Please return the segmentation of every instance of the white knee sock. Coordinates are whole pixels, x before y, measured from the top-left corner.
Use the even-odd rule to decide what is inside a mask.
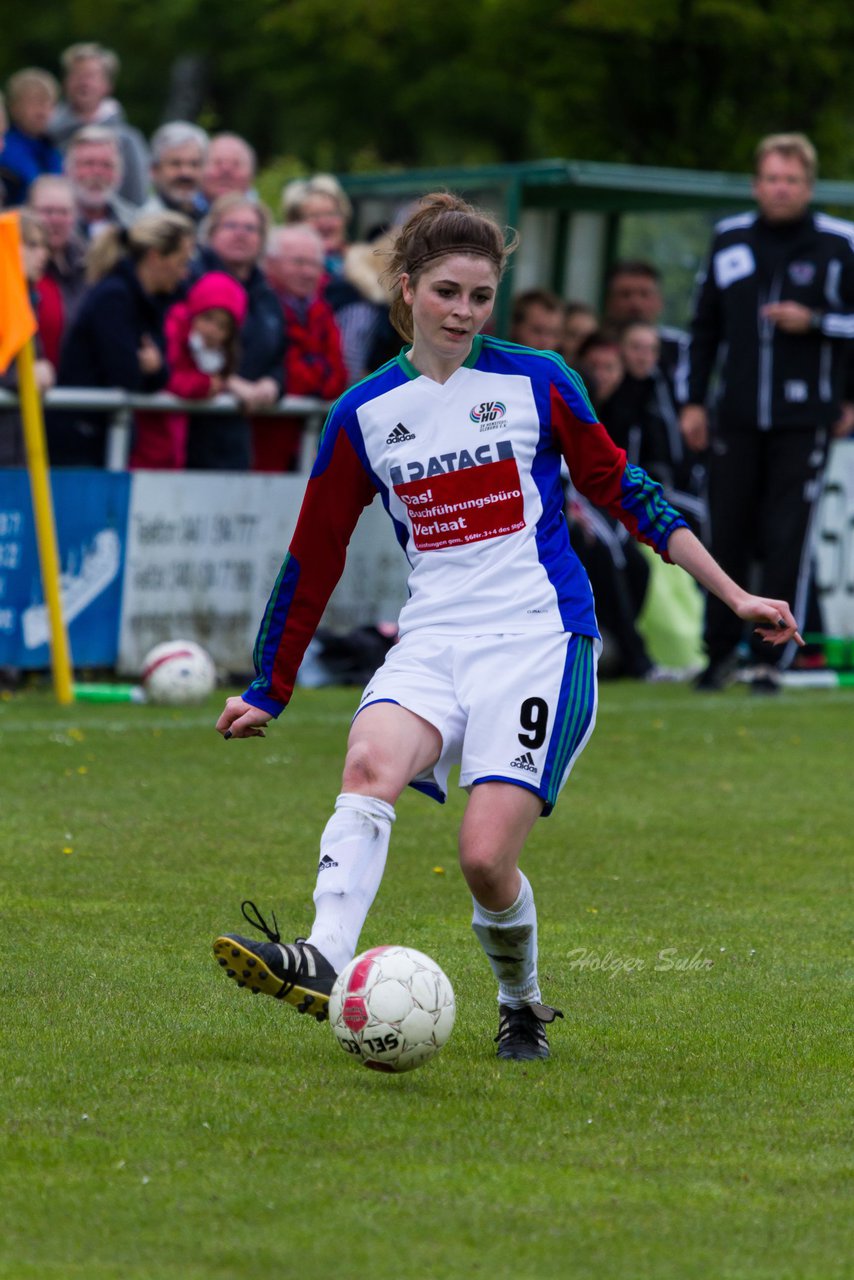
[[[384,870],[392,825],[395,815],[393,806],[382,800],[351,793],[338,795],[334,813],[328,822],[321,839],[317,884],[313,895],[316,913],[313,929],[307,941],[316,947],[338,972],[353,958],[367,913],[378,891]]]
[[[532,1003],[542,1003],[537,974],[537,915],[532,888],[526,877],[522,873],[520,892],[515,902],[506,910],[499,912],[488,911],[473,899],[473,912],[472,927],[484,950],[499,984],[499,1003],[517,1007]]]

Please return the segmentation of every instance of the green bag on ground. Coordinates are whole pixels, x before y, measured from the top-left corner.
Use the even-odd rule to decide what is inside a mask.
[[[678,566],[666,563],[649,547],[639,544],[650,569],[649,583],[636,626],[646,645],[651,661],[663,667],[681,669],[702,667],[705,663],[702,635],[704,608],[704,596],[694,579]]]

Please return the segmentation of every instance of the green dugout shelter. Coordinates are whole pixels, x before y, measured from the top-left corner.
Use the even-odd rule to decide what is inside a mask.
[[[662,273],[666,322],[679,326],[688,323],[693,279],[707,249],[713,223],[723,215],[752,206],[750,175],[555,159],[528,163],[463,168],[420,169],[386,173],[340,175],[355,208],[354,237],[363,239],[373,228],[390,223],[408,203],[432,189],[450,189],[493,212],[502,222],[518,229],[522,239],[503,284],[496,313],[496,331],[506,336],[512,295],[530,287],[546,287],[566,299],[601,305],[604,276],[609,264],[618,258],[642,258],[653,262]],[[854,182],[820,181],[816,187],[816,205],[854,220]]]

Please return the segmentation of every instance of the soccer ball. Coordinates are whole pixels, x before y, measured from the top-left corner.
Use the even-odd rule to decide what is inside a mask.
[[[160,644],[151,649],[144,659],[141,678],[146,697],[153,703],[172,706],[200,703],[215,689],[216,673],[213,661],[206,651],[195,642],[176,640]]]
[[[380,1071],[398,1073],[409,1071],[427,1062],[448,1040],[455,1021],[455,1000],[450,982],[437,963],[417,950],[400,946],[380,946],[357,956],[339,975],[332,989],[329,1004],[330,1024],[341,1048],[367,1067]]]

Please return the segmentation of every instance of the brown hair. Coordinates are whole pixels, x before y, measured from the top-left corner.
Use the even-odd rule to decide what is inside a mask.
[[[512,305],[511,325],[517,325],[525,321],[531,308],[538,305],[553,314],[559,313],[563,316],[565,312],[565,305],[558,295],[551,291],[543,288],[535,287],[515,295]]]
[[[492,216],[470,205],[460,197],[448,192],[434,192],[425,196],[397,233],[385,277],[391,287],[392,297],[390,319],[398,333],[409,343],[413,338],[411,308],[403,301],[400,276],[407,273],[412,287],[424,267],[447,255],[458,253],[484,256],[492,262],[500,280],[510,255],[517,247],[518,237],[502,229]]]
[[[240,337],[240,327],[234,315],[227,307],[219,306],[211,306],[197,312],[193,319],[199,316],[215,313],[220,316],[224,316],[228,320],[229,330],[224,343],[223,352],[225,362],[220,376],[228,377],[236,373],[239,365],[242,352]]]
[[[614,262],[608,269],[605,279],[607,288],[618,278],[624,276],[641,277],[660,284],[661,274],[657,267],[645,259],[621,259]]]

